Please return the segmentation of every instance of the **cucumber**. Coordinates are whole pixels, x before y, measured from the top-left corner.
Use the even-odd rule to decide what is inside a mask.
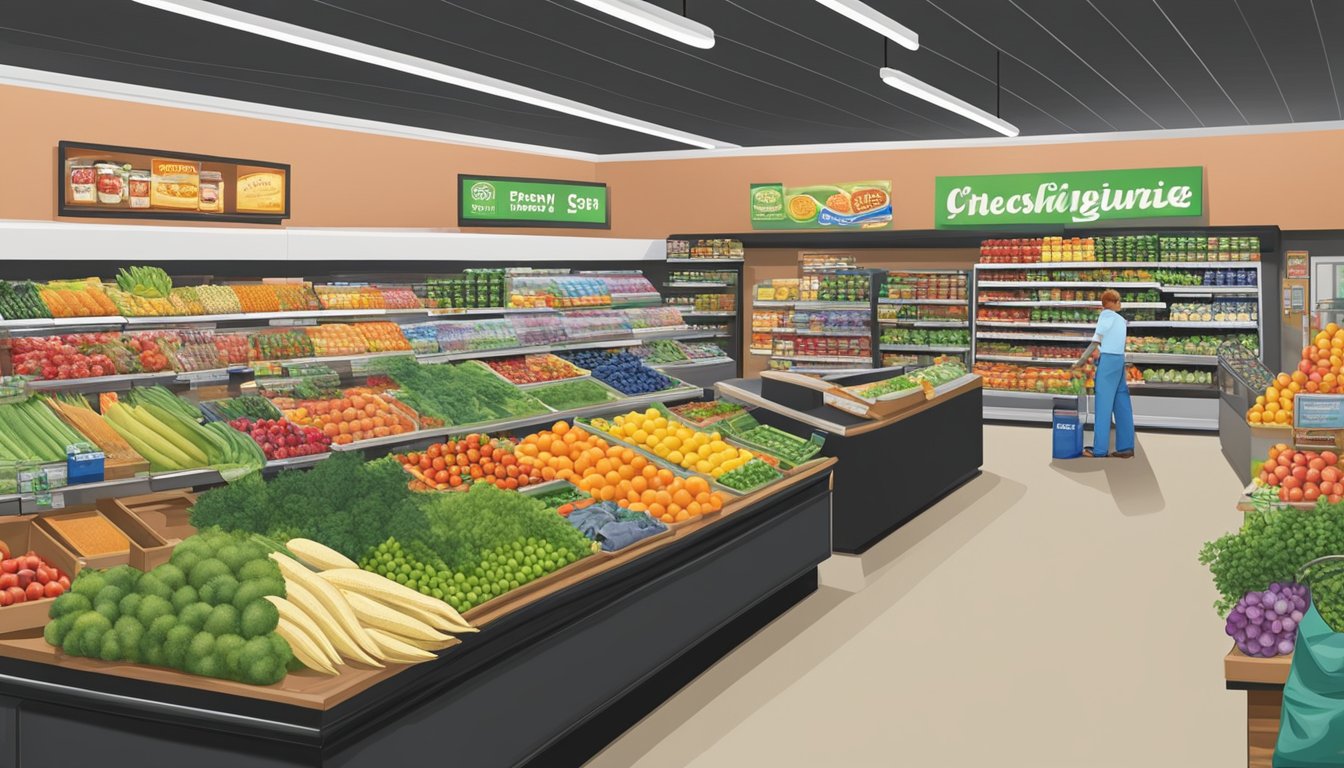
[[[137,417],[125,404],[117,403],[111,406],[105,415],[106,420],[146,459],[154,461],[146,450],[155,455],[163,467],[170,469],[183,469],[199,466],[186,454],[146,425],[137,421]]]
[[[144,405],[138,406],[126,406],[133,418],[183,454],[189,461],[183,466],[200,466],[208,463],[208,455],[198,447],[170,421],[162,421]]]

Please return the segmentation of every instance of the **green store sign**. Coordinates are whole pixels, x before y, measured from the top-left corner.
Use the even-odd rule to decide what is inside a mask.
[[[459,175],[459,226],[495,226],[585,228],[610,228],[610,211],[607,185],[599,183],[522,178]]]
[[[1171,217],[1197,217],[1203,214],[1203,166],[1077,172],[937,177],[935,188],[935,228],[983,227],[989,225],[1036,224],[1080,224],[1111,220]]]

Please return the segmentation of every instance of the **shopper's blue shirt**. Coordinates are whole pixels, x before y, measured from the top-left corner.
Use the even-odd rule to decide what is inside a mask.
[[[1109,309],[1102,309],[1093,341],[1100,341],[1100,353],[1105,354],[1124,354],[1126,344],[1127,326],[1125,319],[1118,313]]]

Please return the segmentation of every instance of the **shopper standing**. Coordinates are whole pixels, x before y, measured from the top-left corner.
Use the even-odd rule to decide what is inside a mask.
[[[1125,352],[1128,322],[1119,313],[1121,306],[1120,295],[1115,289],[1107,289],[1101,295],[1102,308],[1092,342],[1099,344],[1100,354],[1094,377],[1095,406],[1094,445],[1083,450],[1083,455],[1089,457],[1104,457],[1109,454],[1111,421],[1114,415],[1116,431],[1114,457],[1131,458],[1134,454],[1135,436],[1132,406],[1125,376]]]

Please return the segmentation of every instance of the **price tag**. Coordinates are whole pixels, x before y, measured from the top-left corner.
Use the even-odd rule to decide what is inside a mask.
[[[863,417],[867,416],[869,406],[865,403],[855,401],[837,396],[830,393],[823,393],[823,401],[827,405],[852,414]]]
[[[212,370],[188,372],[180,373],[176,379],[180,382],[185,382],[194,387],[214,384],[227,383],[231,374],[226,370],[216,369]]]

